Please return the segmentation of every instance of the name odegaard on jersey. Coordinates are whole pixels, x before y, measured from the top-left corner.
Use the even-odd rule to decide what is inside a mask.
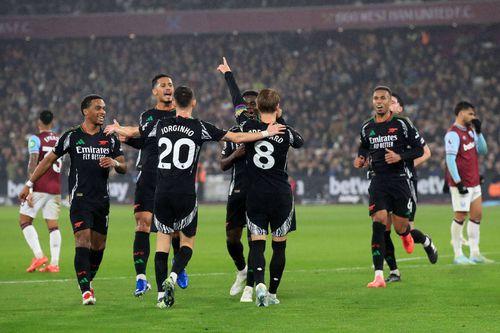
[[[380,135],[376,137],[368,137],[370,144],[374,146],[373,147],[374,149],[385,148],[393,147],[395,141],[399,140],[397,135],[388,135],[382,136]]]
[[[283,138],[278,135],[274,135],[274,136],[267,137],[267,139],[274,141],[278,143],[282,143],[284,141]],[[250,130],[249,133],[260,132],[262,131],[260,130]]]
[[[110,152],[110,148],[100,147],[88,147],[76,146],[76,151],[78,154],[82,154],[82,159],[85,160],[98,160],[103,157],[106,157]]]
[[[189,136],[193,136],[194,135],[194,131],[189,128],[185,126],[179,125],[171,125],[161,128],[161,133],[163,134],[175,131],[176,132],[180,132]]]

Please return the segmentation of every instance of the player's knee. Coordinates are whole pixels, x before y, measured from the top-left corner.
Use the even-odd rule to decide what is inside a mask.
[[[232,229],[226,231],[226,241],[232,244],[236,243],[240,243],[241,241],[242,232],[241,229]]]
[[[75,240],[75,246],[77,247],[81,247],[90,248],[91,246],[90,231],[89,229],[85,229],[80,231],[79,231],[74,234]]]
[[[25,229],[27,227],[32,225],[32,221],[20,221],[20,226],[21,230]]]

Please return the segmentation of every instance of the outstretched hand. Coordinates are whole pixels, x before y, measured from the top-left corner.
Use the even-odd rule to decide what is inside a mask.
[[[230,72],[231,70],[229,66],[225,57],[223,57],[223,63],[218,66],[217,69],[219,71],[223,74],[227,73],[225,72]]]
[[[281,124],[275,123],[276,124],[272,124],[268,125],[267,130],[267,131],[269,134],[269,136],[271,136],[285,133],[286,127],[286,126]]]
[[[106,135],[110,135],[116,133],[118,133],[117,132],[121,126],[120,125],[116,120],[115,118],[113,121],[114,123],[105,127],[104,132]]]

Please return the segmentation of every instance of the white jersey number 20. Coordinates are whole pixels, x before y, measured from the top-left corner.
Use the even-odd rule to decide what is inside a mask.
[[[171,169],[172,167],[171,163],[163,161],[169,154],[173,152],[172,162],[176,168],[183,170],[189,168],[193,164],[196,144],[192,140],[187,138],[183,138],[177,141],[173,145],[171,140],[167,138],[163,137],[159,139],[158,144],[159,147],[165,146],[165,150],[162,151],[159,158],[158,168],[165,169]],[[187,146],[188,150],[188,155],[186,161],[180,161],[180,150],[182,146]]]

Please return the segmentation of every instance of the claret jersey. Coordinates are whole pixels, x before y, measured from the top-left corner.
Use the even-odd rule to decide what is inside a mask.
[[[61,194],[61,186],[60,175],[62,162],[59,158],[46,173],[36,181],[33,187],[33,191],[54,194]],[[51,131],[44,131],[40,133],[31,136],[28,141],[28,149],[30,154],[35,153],[39,153],[38,162],[42,161],[47,153],[51,152],[59,139],[59,136],[55,133]]]

